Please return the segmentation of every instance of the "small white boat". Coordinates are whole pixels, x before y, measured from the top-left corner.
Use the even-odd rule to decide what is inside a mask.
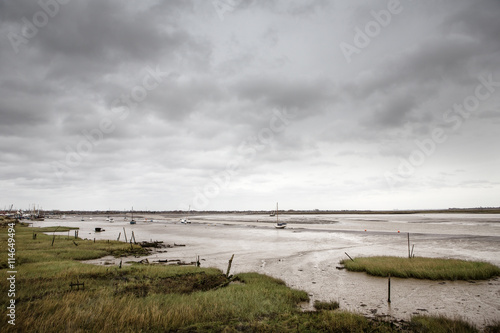
[[[286,228],[287,224],[288,223],[283,222],[279,222],[278,205],[278,203],[277,202],[275,214],[276,216],[276,221],[275,228],[278,229],[282,229]]]
[[[183,224],[189,224],[192,222],[189,219],[190,211],[190,207],[189,205],[188,216],[189,217],[183,218],[179,221]]]

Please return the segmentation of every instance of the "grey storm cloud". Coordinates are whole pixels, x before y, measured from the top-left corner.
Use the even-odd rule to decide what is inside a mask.
[[[352,43],[358,30],[377,23],[372,13],[387,10],[387,2],[277,1],[234,1],[221,12],[216,2],[186,1],[5,1],[0,2],[0,182],[3,188],[2,203],[24,207],[35,201],[47,208],[76,209],[101,209],[129,207],[163,209],[261,209],[278,200],[291,209],[361,209],[497,205],[499,159],[487,148],[499,140],[497,128],[500,111],[500,30],[498,1],[443,1],[433,4],[401,0],[401,11],[348,61],[340,49],[341,42]],[[462,115],[453,109],[462,104],[472,110]],[[442,129],[444,140],[436,142],[436,129]],[[411,165],[419,153],[424,155],[423,163]],[[487,98],[477,98],[476,90],[489,93]],[[476,197],[489,198],[487,202],[477,202]],[[489,76],[492,82],[479,88]],[[409,164],[412,173],[401,171]]]

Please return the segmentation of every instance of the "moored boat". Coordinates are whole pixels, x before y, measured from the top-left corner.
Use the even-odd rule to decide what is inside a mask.
[[[132,224],[136,224],[136,221],[134,220],[133,213],[133,208],[132,206],[131,215],[131,219],[129,223]]]
[[[276,205],[276,209],[275,213],[276,217],[276,221],[275,228],[278,229],[282,229],[286,228],[287,224],[286,222],[279,222],[278,206],[278,202]]]

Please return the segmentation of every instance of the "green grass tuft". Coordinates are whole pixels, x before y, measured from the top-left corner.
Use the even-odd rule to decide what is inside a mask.
[[[323,302],[316,300],[314,303],[314,308],[319,311],[324,310],[335,310],[339,308],[339,303],[335,301],[327,302]]]
[[[500,275],[500,268],[489,263],[469,261],[454,259],[426,258],[418,257],[408,258],[383,256],[377,256],[373,257],[362,257],[351,260],[345,260],[341,261],[349,271],[362,272],[375,276],[387,277],[389,274],[394,277],[439,280],[486,280]]]

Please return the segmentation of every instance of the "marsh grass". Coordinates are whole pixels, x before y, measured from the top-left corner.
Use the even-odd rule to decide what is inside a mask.
[[[413,332],[420,333],[475,333],[479,332],[476,327],[460,319],[451,319],[441,316],[422,316],[413,316],[410,323],[410,327]]]
[[[143,254],[142,248],[124,243],[109,241],[92,241],[57,235],[52,246],[53,235],[46,235],[39,229],[16,225],[16,257],[17,261],[16,296],[17,306],[15,331],[38,331],[42,332],[65,331],[108,331],[119,332],[144,331],[149,332],[175,330],[188,326],[203,323],[217,327],[221,321],[225,323],[259,320],[264,317],[296,313],[296,303],[309,299],[306,292],[288,288],[281,280],[254,273],[239,274],[235,278],[241,282],[222,288],[215,288],[228,281],[219,269],[185,266],[136,265],[128,266],[99,266],[82,263],[77,260],[97,258],[104,255]],[[0,236],[0,248],[5,254],[7,243],[7,232],[2,228]],[[85,282],[85,290],[71,290],[69,284],[76,282]],[[0,296],[0,306],[7,306],[8,296],[3,292]],[[6,286],[6,281],[1,281],[2,291]],[[35,240],[32,236],[33,231],[39,234]],[[46,227],[43,231],[56,229]],[[15,330],[9,325],[6,330]]]
[[[485,333],[500,333],[500,320],[497,320],[487,325],[485,329]]]
[[[377,256],[373,257],[361,257],[350,260],[345,260],[341,261],[349,271],[362,272],[375,276],[387,277],[389,274],[394,277],[439,280],[485,280],[496,276],[500,276],[500,268],[491,264],[483,262],[468,261],[455,259],[427,258],[420,257],[410,258],[382,256]]]
[[[314,303],[314,308],[319,311],[322,310],[335,310],[339,308],[340,307],[338,302],[334,301],[327,302],[323,302],[316,300]]]

